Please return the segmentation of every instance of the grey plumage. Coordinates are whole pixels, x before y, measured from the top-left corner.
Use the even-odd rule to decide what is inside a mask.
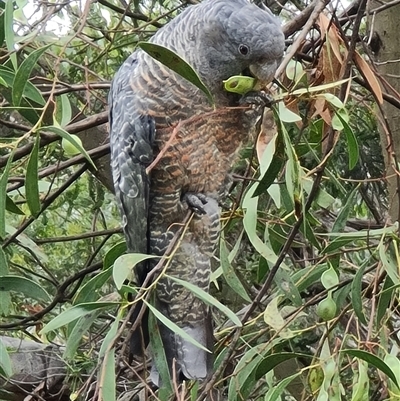
[[[215,113],[203,92],[140,50],[133,53],[122,66],[114,78],[109,98],[110,108],[110,136],[112,167],[116,196],[121,213],[129,251],[162,255],[191,205],[189,194],[202,194],[202,198],[206,197],[203,213],[194,216],[168,269],[168,274],[190,282],[208,291],[212,256],[218,237],[220,212],[217,204],[227,187],[230,170],[242,145],[251,138],[260,110],[228,110],[225,106],[237,106],[240,96],[226,92],[223,88],[222,81],[247,69],[262,81],[270,82],[283,54],[284,38],[278,21],[272,14],[242,0],[206,0],[200,4],[190,7],[156,33],[151,41],[169,48],[177,53],[192,65],[213,94],[218,108]],[[209,308],[187,290],[164,277],[158,283],[156,291],[157,307],[171,320],[208,348],[212,349],[212,328]],[[189,378],[204,378],[211,372],[212,360],[211,356],[163,327],[162,334],[168,360],[176,359],[179,371]],[[171,136],[174,124],[183,122],[176,137],[148,177],[146,169]],[[150,264],[144,264],[137,270],[139,283],[143,281]],[[137,332],[132,347],[133,354],[139,352],[142,340]],[[152,376],[157,382],[157,373]]]

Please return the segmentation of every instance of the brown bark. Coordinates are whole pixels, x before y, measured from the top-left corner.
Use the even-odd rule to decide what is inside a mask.
[[[400,5],[396,5],[369,17],[369,27],[373,30],[370,35],[369,44],[376,57],[378,71],[382,78],[383,87],[384,91],[398,99],[400,90],[400,57],[399,34]],[[380,122],[380,132],[382,148],[385,159],[387,180],[389,195],[389,215],[392,222],[399,220],[400,205],[399,200],[399,176],[397,172],[399,168],[396,161],[400,154],[400,109],[385,101],[382,107],[383,115]],[[372,2],[370,6],[371,9],[381,6],[382,2]]]

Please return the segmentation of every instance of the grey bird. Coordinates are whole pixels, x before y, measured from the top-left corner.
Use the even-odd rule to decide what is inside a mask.
[[[284,53],[284,36],[278,20],[269,10],[260,8],[243,0],[206,0],[199,4],[189,7],[157,32],[149,41],[171,49],[188,62],[196,71],[215,99],[215,110],[204,93],[188,81],[153,59],[142,50],[136,50],[123,64],[113,80],[109,98],[109,110],[111,161],[116,198],[129,251],[162,256],[188,212],[194,213],[167,269],[167,274],[196,285],[204,291],[208,291],[211,271],[211,259],[218,240],[220,211],[219,203],[228,189],[231,169],[237,160],[240,149],[254,137],[256,124],[263,111],[262,107],[234,107],[252,103],[252,95],[242,100],[240,95],[224,91],[223,80],[246,71],[264,83],[271,81]],[[206,352],[160,324],[160,328],[167,360],[171,369],[174,360],[176,372],[189,379],[205,379],[212,371],[213,335],[210,308],[189,291],[163,275],[156,287],[156,306],[163,314],[211,352]],[[148,341],[146,314],[140,329],[132,334],[131,353],[138,356]],[[155,263],[143,263],[135,269],[139,286]],[[160,151],[162,155],[150,173],[146,170]],[[159,384],[157,370],[153,369],[152,380]],[[137,318],[138,306],[132,316]]]

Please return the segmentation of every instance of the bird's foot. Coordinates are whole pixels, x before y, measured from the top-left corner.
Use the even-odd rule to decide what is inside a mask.
[[[242,105],[252,105],[264,107],[268,107],[270,108],[274,102],[274,100],[271,96],[264,92],[260,91],[251,91],[242,96],[242,97],[239,102]]]
[[[186,202],[189,208],[197,215],[202,215],[206,214],[206,209],[205,211],[204,205],[206,205],[208,201],[207,197],[204,194],[200,193],[191,193],[189,192],[184,194],[182,199]]]

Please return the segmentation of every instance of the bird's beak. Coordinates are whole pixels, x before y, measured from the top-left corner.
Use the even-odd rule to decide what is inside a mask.
[[[250,69],[251,74],[259,81],[264,85],[269,83],[273,80],[275,72],[276,71],[278,66],[278,62],[276,61],[271,61],[267,63],[258,63],[250,65],[249,69]]]

